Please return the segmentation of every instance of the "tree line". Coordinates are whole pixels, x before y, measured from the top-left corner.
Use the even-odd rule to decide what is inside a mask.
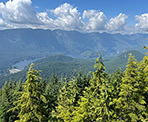
[[[102,57],[97,58],[95,66],[95,71],[88,74],[82,74],[80,71],[77,76],[72,76],[71,78],[63,77],[59,79],[57,75],[52,75],[48,83],[40,77],[40,71],[34,69],[34,64],[31,64],[29,69],[27,73],[27,77],[25,82],[19,81],[18,82],[14,81],[5,82],[5,84],[0,90],[0,122],[144,122],[148,121],[148,56],[145,56],[142,61],[138,62],[136,60],[132,54],[129,54],[129,59],[124,72],[120,70],[120,69],[111,74],[109,74],[105,71],[105,67],[102,60]]]

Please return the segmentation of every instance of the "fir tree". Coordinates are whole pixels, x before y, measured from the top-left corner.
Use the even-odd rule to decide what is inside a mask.
[[[57,103],[58,103],[58,106],[56,108],[56,112],[54,112],[54,116],[55,116],[60,119],[64,121],[65,122],[72,122],[73,120],[73,112],[75,111],[75,107],[77,104],[76,97],[78,93],[78,89],[75,78],[70,81],[71,82],[66,83],[60,91],[60,95],[59,95]]]
[[[122,78],[124,74],[122,70],[121,69],[117,69],[114,73],[111,74],[110,79],[110,83],[112,91],[112,95],[111,93],[112,97],[110,98],[113,98],[111,103],[109,104],[112,105],[112,111],[113,111],[112,115],[112,119],[115,121],[119,120],[117,118],[119,115],[119,109],[116,108],[116,102],[115,102],[118,98],[119,100],[119,94],[121,90],[121,86],[120,88],[122,82]]]
[[[138,64],[138,65],[139,74],[138,72],[139,85],[140,83],[139,87],[141,96],[144,96],[144,99],[146,103],[145,104],[146,111],[145,116],[145,120],[148,121],[148,106],[147,108],[148,102],[148,56],[145,56],[142,61]]]
[[[32,63],[28,71],[27,75],[27,79],[25,84],[24,85],[24,91],[18,93],[22,94],[21,95],[16,102],[13,103],[16,105],[13,109],[10,110],[19,110],[19,115],[18,113],[19,120],[16,120],[16,122],[31,122],[29,121],[36,122],[42,122],[47,121],[46,116],[46,110],[44,106],[46,99],[42,94],[41,90],[39,86],[39,83],[41,79],[39,75],[39,71],[33,69],[33,65]]]
[[[47,99],[47,103],[46,107],[47,111],[49,114],[49,120],[52,121],[54,121],[52,120],[56,118],[53,118],[51,112],[55,110],[57,106],[57,99],[59,95],[59,90],[62,86],[62,82],[64,81],[59,82],[58,79],[58,77],[53,74],[52,75],[49,82],[46,86],[45,90],[45,94]]]
[[[144,103],[145,105],[144,96],[142,96],[139,82],[138,75],[138,68],[137,63],[132,54],[129,54],[129,58],[126,70],[125,69],[125,74],[123,78],[122,77],[121,90],[119,95],[119,99],[117,100],[118,104],[117,107],[119,110],[119,116],[118,121],[132,122],[143,121],[144,121],[143,115],[145,110]]]
[[[77,122],[83,121],[86,122],[96,122],[100,121],[107,122],[110,120],[111,114],[110,105],[111,97],[110,99],[111,88],[109,88],[109,83],[107,79],[107,74],[105,73],[105,69],[101,56],[96,60],[96,64],[95,65],[96,70],[97,71],[93,72],[93,76],[91,80],[90,81],[90,86],[85,88],[87,89],[84,91],[84,95],[81,98],[79,102],[79,107],[77,107],[77,111],[75,113],[74,121]]]
[[[5,82],[5,84],[1,90],[0,101],[0,121],[5,122],[9,122],[7,121],[11,122],[15,122],[14,121],[17,117],[17,113],[18,115],[17,111],[12,111],[14,112],[7,111],[10,109],[14,107],[13,102],[14,102],[16,97],[15,98],[14,92],[16,87],[16,83],[15,85],[11,80],[8,84],[8,82]]]

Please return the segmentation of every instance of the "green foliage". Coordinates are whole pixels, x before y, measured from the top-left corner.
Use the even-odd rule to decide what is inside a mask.
[[[57,99],[59,95],[59,89],[61,89],[63,87],[64,83],[63,79],[62,79],[59,81],[57,77],[58,76],[56,76],[53,74],[50,79],[49,83],[46,85],[45,90],[45,95],[47,99],[46,106],[47,112],[49,117],[48,117],[50,121],[52,121],[57,120],[55,119],[57,118],[52,116],[52,111],[56,111],[55,110],[58,104],[57,103]]]
[[[129,52],[130,54],[131,52],[133,56],[136,56],[134,57],[138,60],[136,61],[141,61],[145,55],[142,53],[136,50],[130,50],[132,51],[127,51],[114,58],[111,60],[105,62],[107,70],[109,73],[112,73],[119,68],[122,68],[124,71],[126,69],[126,65],[128,61]]]
[[[0,122],[2,121],[3,122],[9,122],[7,121],[11,122],[15,122],[13,121],[17,119],[17,116],[18,112],[16,111],[11,112],[9,111],[8,110],[14,107],[13,102],[15,102],[16,98],[17,98],[19,97],[15,95],[15,92],[21,90],[17,88],[22,86],[18,84],[14,83],[16,82],[11,82],[11,80],[9,83],[5,82],[5,84],[1,90],[0,93]]]
[[[130,53],[128,62],[124,77],[122,78],[121,89],[120,93],[119,94],[119,99],[117,101],[117,107],[119,110],[119,118],[117,119],[130,122],[134,122],[144,120],[144,116],[145,110],[146,110],[144,105],[146,104],[145,99],[144,101],[144,96],[141,94],[140,83],[138,75],[138,66],[136,61],[132,55]]]
[[[42,92],[39,86],[39,84],[40,80],[41,80],[39,75],[39,71],[33,69],[33,64],[31,64],[27,75],[27,79],[23,87],[24,87],[24,91],[18,93],[22,94],[21,95],[18,99],[18,100],[13,103],[16,105],[13,109],[9,109],[12,110],[18,110],[19,112],[18,116],[19,118],[20,119],[15,121],[17,122],[31,122],[29,121],[38,122],[42,122],[46,121],[46,112],[45,105],[46,99],[42,94]]]
[[[56,107],[56,111],[52,113],[56,116],[56,117],[61,119],[65,121],[65,122],[69,122],[73,121],[72,116],[73,118],[73,112],[75,111],[75,107],[77,103],[77,99],[76,99],[78,92],[78,88],[76,82],[76,81],[77,80],[73,79],[67,83],[65,83],[65,84],[61,90],[60,89],[60,94],[58,98],[58,102],[57,100],[58,106]]]
[[[81,98],[79,102],[79,107],[78,105],[77,110],[75,113],[74,121],[76,122],[85,121],[93,122],[96,121],[102,121],[106,122],[110,120],[111,116],[110,103],[110,98],[111,92],[109,87],[109,83],[107,79],[107,74],[106,74],[104,65],[100,56],[97,60],[95,65],[96,71],[92,73],[93,75],[91,80],[90,81],[90,86],[86,87],[84,94]]]
[[[36,61],[35,64],[36,64],[34,68],[38,70],[41,70],[41,76],[44,80],[48,81],[52,75],[53,74],[59,75],[58,76],[59,79],[61,76],[66,77],[66,76],[69,78],[74,76],[72,75],[77,76],[80,69],[83,74],[87,74],[90,71],[94,71],[93,64],[94,66],[95,60],[93,59],[83,59],[73,58],[69,56],[59,55],[53,55],[55,56],[50,56],[46,58],[41,59]],[[145,55],[135,50],[133,50],[122,53],[121,55],[120,55],[116,57],[107,57],[103,59],[104,63],[106,67],[106,72],[111,73],[112,73],[121,66],[122,70],[125,70],[126,67],[124,66],[127,64],[128,58],[128,54],[131,53],[135,56],[138,61],[141,61]],[[8,75],[10,73],[6,73],[8,74],[6,75],[0,75],[0,88],[4,83],[6,81],[10,81],[8,80],[16,81],[20,80],[25,81],[26,79],[26,72],[28,71],[26,67],[23,71],[13,74]]]
[[[144,122],[148,121],[148,56],[145,56],[141,62],[137,62],[137,60],[130,53],[128,63],[124,72],[120,68],[113,73],[109,75],[106,71],[102,58],[100,57],[96,60],[95,71],[88,74],[77,70],[75,73],[72,73],[72,77],[68,77],[64,74],[60,79],[58,75],[52,74],[48,80],[50,82],[46,83],[47,79],[42,79],[38,70],[34,69],[32,64],[29,69],[27,74],[27,78],[25,82],[20,81],[18,82],[6,82],[4,86],[0,90],[0,122],[65,122]],[[60,59],[65,61],[65,63],[69,63],[70,70],[72,70],[76,67],[71,66],[70,60],[77,61],[69,57],[61,58]],[[65,70],[64,64],[61,69]],[[46,71],[47,73],[49,70],[47,66]],[[57,60],[59,58],[58,56],[54,58]],[[44,59],[43,62],[47,62]],[[83,60],[81,63],[84,64]],[[53,62],[55,61],[53,58]],[[84,65],[88,65],[87,63]],[[48,65],[44,65],[45,67]],[[48,73],[44,74],[47,75]]]

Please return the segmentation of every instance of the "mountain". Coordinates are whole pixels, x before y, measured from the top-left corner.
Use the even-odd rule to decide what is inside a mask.
[[[90,71],[94,70],[93,66],[95,62],[95,60],[93,59],[85,59],[73,58],[69,56],[60,55],[56,55],[54,56],[50,56],[46,58],[44,58],[34,62],[35,63],[35,67],[33,68],[40,70],[42,78],[47,79],[47,81],[48,81],[51,75],[54,74],[58,75],[59,77],[63,76],[65,77],[69,77],[73,75],[77,75],[78,72],[81,71],[84,73],[88,73]],[[10,81],[8,80],[16,81],[20,80],[24,81],[26,78],[26,73],[28,69],[28,67],[25,67],[25,69],[17,73],[12,74],[2,75],[0,77],[0,87],[2,86],[5,81]]]
[[[76,72],[77,74],[80,70],[83,73],[87,73],[94,70],[95,59],[87,59],[73,58],[69,56],[60,55],[56,55],[54,56],[50,56],[46,58],[41,59],[34,62],[35,64],[35,68],[41,71],[41,74],[42,78],[47,79],[47,81],[48,81],[51,75],[54,74],[58,75],[59,77],[64,76],[65,76],[69,77],[73,75],[77,75]],[[138,51],[134,50],[130,51],[127,51],[116,57],[108,59],[104,58],[104,62],[107,72],[111,73],[113,72],[120,67],[124,70],[128,60],[128,57],[129,53],[133,53],[131,54],[138,60],[136,61],[140,61],[143,59],[144,55]],[[20,80],[24,81],[26,78],[26,73],[28,69],[27,66],[25,69],[20,72],[13,74],[12,74],[5,76],[0,76],[0,87],[2,86],[5,81],[10,81],[8,80],[16,81]]]
[[[0,30],[0,74],[4,72],[3,69],[7,69],[17,62],[26,59],[33,59],[42,57],[46,57],[50,55],[59,54],[68,55],[74,57],[84,57],[91,58],[95,57],[100,53],[105,57],[115,56],[124,52],[127,50],[136,49],[140,50],[146,42],[147,35],[145,34],[137,34],[129,35],[115,34],[92,32],[94,33],[83,33],[75,31],[70,31],[56,30],[50,31],[52,30],[32,29],[12,29],[8,30]]]
[[[106,65],[108,72],[112,72],[119,68],[120,67],[124,70],[126,67],[126,65],[128,61],[129,53],[131,53],[135,58],[138,62],[142,60],[145,55],[144,54],[140,52],[135,50],[130,50],[132,51],[127,51],[116,57],[110,60],[105,62],[106,64]]]

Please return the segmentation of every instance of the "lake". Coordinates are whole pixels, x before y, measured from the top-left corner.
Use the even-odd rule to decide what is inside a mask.
[[[23,69],[31,63],[36,61],[37,60],[39,59],[29,59],[31,60],[27,60],[21,61],[13,65],[12,67],[15,67],[20,70],[25,70]]]

